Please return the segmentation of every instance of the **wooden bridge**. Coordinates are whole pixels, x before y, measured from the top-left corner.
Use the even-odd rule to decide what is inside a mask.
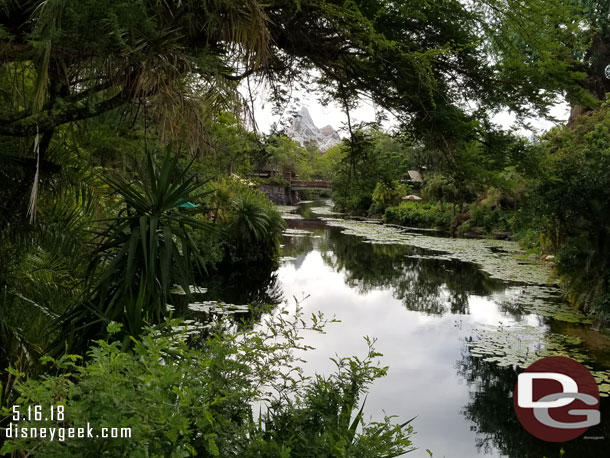
[[[307,190],[329,190],[332,186],[330,181],[316,180],[306,180],[290,179],[290,187],[292,191]]]
[[[258,189],[263,192],[275,203],[281,205],[294,205],[299,201],[298,196],[298,191],[311,190],[323,191],[332,189],[332,185],[330,181],[318,180],[300,180],[295,178],[285,177],[289,184],[287,185],[282,185],[264,184],[259,186]]]
[[[263,178],[282,177],[287,183],[287,185],[277,184],[262,184],[258,186],[258,189],[263,192],[275,203],[281,205],[294,205],[299,201],[298,196],[298,191],[313,190],[320,191],[331,190],[333,184],[329,181],[321,180],[306,180],[298,179],[292,171],[281,173],[277,170],[258,170],[249,175],[252,178]]]

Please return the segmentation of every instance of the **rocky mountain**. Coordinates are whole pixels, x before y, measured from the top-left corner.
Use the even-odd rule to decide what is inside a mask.
[[[333,146],[341,142],[341,138],[331,125],[319,129],[315,124],[307,108],[303,106],[292,121],[290,126],[286,130],[286,135],[296,141],[304,145],[309,141],[316,142],[320,150],[324,152]]]

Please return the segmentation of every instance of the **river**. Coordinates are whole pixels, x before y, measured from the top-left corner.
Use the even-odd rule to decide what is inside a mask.
[[[365,407],[367,418],[380,419],[386,413],[404,421],[413,417],[415,451],[407,456],[421,458],[429,456],[425,449],[430,449],[436,457],[456,458],[497,457],[524,458],[560,457],[560,448],[564,449],[566,458],[607,458],[610,454],[610,370],[610,341],[605,335],[592,330],[589,320],[561,302],[559,289],[549,277],[550,272],[533,257],[520,251],[516,243],[502,241],[451,239],[432,232],[384,226],[376,222],[347,219],[333,213],[328,202],[319,201],[281,209],[289,223],[282,246],[280,267],[265,284],[272,295],[281,296],[289,305],[306,297],[301,304],[306,314],[321,311],[328,317],[335,316],[341,322],[329,325],[325,334],[305,334],[305,343],[317,348],[306,354],[308,373],[329,373],[334,369],[330,356],[365,356],[367,348],[363,335],[377,339],[375,347],[383,356],[380,361],[390,368],[387,376],[372,385]],[[547,443],[534,438],[521,427],[514,414],[512,396],[518,371],[536,359],[547,355],[568,355],[586,364],[593,372],[604,396],[601,405],[602,424],[592,428],[581,438],[562,444]]]

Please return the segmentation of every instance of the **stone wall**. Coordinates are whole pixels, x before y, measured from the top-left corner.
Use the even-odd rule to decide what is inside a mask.
[[[266,194],[270,199],[274,203],[278,205],[293,205],[296,199],[293,191],[291,191],[289,187],[283,186],[279,186],[263,185],[258,187],[258,190]]]

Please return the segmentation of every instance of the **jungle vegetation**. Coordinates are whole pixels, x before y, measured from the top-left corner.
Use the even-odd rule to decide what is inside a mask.
[[[158,412],[167,422],[147,426],[138,446],[139,456],[225,456],[307,456],[302,445],[315,443],[320,456],[332,456],[338,448],[347,456],[396,456],[411,449],[407,423],[368,424],[356,434],[363,391],[383,371],[366,362],[340,364],[335,379],[288,385],[291,396],[281,396],[257,422],[243,408],[263,396],[258,386],[270,380],[246,377],[238,387],[230,384],[230,376],[257,362],[260,342],[254,338],[242,349],[223,332],[202,337],[199,349],[168,340],[150,338],[167,325],[168,306],[178,305],[176,288],[192,299],[195,286],[212,273],[224,274],[275,263],[283,223],[276,209],[242,177],[266,162],[309,178],[333,179],[336,205],[347,211],[384,215],[388,221],[446,227],[456,235],[471,232],[514,232],[535,248],[557,255],[557,267],[574,302],[604,318],[610,311],[608,156],[610,142],[606,96],[610,83],[604,72],[610,62],[610,31],[607,0],[507,0],[399,2],[384,0],[181,0],[0,0],[0,371],[0,400],[5,407],[16,400],[77,399],[72,418],[93,418],[108,406],[92,407],[99,389],[123,389],[121,369],[102,374],[100,368],[118,362],[145,386],[166,386],[168,399],[156,399],[160,391],[145,391],[122,407],[125,418],[153,400],[182,407],[195,397],[204,403],[187,412]],[[271,100],[279,109],[289,101],[291,88],[316,89],[324,103],[340,103],[347,115],[347,140],[321,155],[313,145],[300,146],[277,131],[265,136],[253,128],[252,108],[238,88],[248,82],[266,82]],[[528,116],[545,116],[561,97],[573,106],[570,122],[531,142],[490,122],[500,110],[509,110],[524,122]],[[363,94],[396,118],[396,132],[383,132],[378,125],[352,124],[350,113]],[[413,191],[404,174],[416,167],[430,175],[422,190],[427,207],[399,203],[404,193]],[[27,443],[10,443],[2,451],[47,456],[105,452],[92,442],[94,450],[34,449]],[[219,392],[182,391],[184,380],[214,381]],[[147,440],[163,430],[164,442]],[[166,362],[155,371],[145,362]],[[280,366],[292,362],[281,358],[273,362]]]

